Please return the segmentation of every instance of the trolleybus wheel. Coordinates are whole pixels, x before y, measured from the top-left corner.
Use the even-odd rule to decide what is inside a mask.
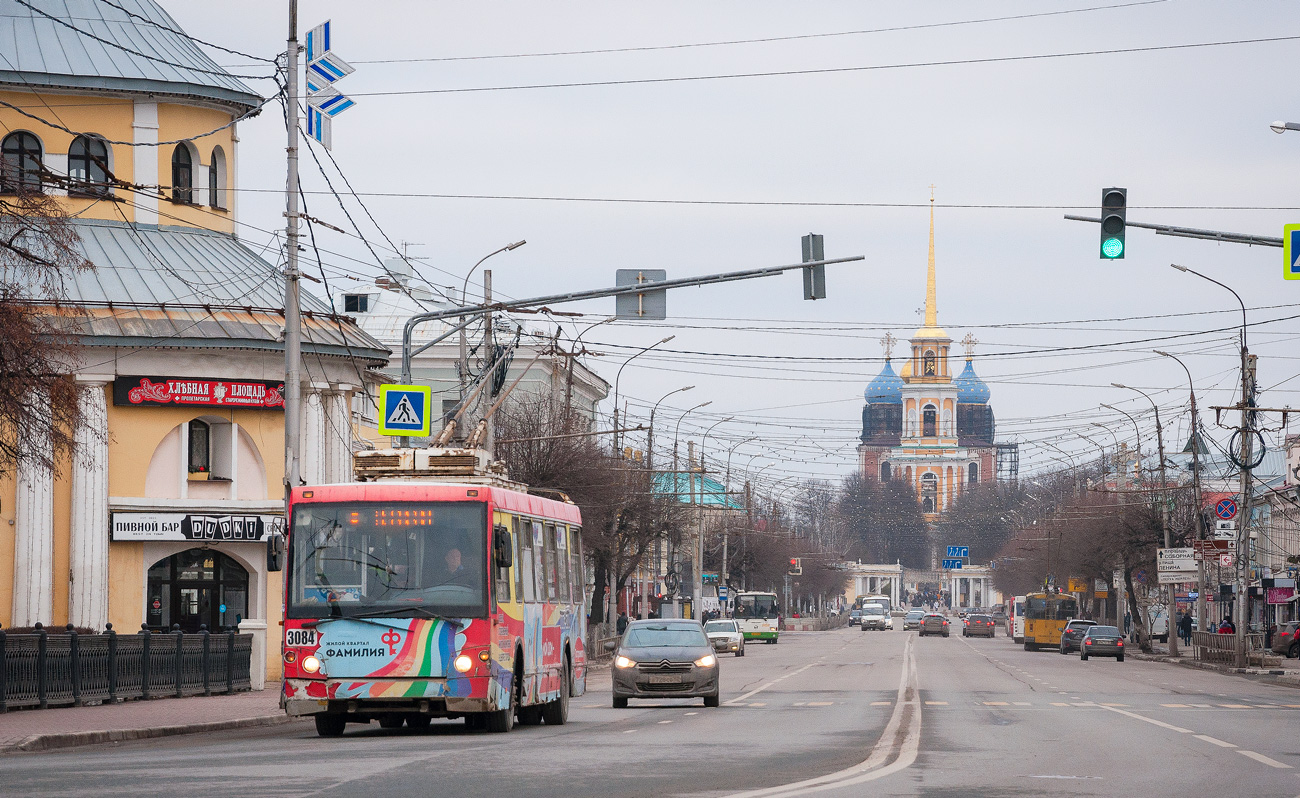
[[[319,713],[314,716],[315,724],[318,736],[325,737],[337,737],[343,734],[346,724],[345,716],[339,714]]]
[[[570,683],[570,669],[567,655],[561,673],[561,683],[560,694],[556,700],[549,702],[542,707],[541,714],[542,719],[548,725],[564,725],[567,721],[571,688]]]
[[[518,704],[518,698],[521,687],[521,674],[517,663],[510,694],[510,698],[507,708],[498,711],[481,714],[483,726],[489,733],[505,733],[510,731],[513,727]],[[516,663],[521,662],[521,657],[516,655]],[[469,715],[466,723],[471,723]]]

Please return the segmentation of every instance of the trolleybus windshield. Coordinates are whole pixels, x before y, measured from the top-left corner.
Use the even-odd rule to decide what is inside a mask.
[[[480,502],[361,502],[353,503],[300,503],[294,506],[289,539],[288,615],[297,618],[356,617],[374,614],[431,613],[446,617],[485,617],[487,608],[486,505]]]
[[[737,599],[734,615],[739,618],[775,618],[779,616],[775,594],[742,594]]]

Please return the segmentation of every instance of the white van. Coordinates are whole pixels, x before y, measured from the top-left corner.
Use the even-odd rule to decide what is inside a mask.
[[[1024,619],[1026,596],[1014,596],[1012,601],[1008,603],[1007,610],[1006,632],[1008,637],[1012,637],[1014,642],[1019,644],[1024,642]]]

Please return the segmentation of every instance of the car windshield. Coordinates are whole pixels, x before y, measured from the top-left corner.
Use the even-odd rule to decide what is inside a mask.
[[[884,615],[886,611],[882,608],[877,606],[867,606],[862,610],[862,614],[867,615]]]
[[[713,621],[706,624],[704,628],[706,633],[723,632],[737,632],[737,627],[734,621]]]
[[[1117,627],[1109,626],[1092,626],[1087,633],[1088,636],[1096,637],[1101,636],[1119,636],[1119,631]]]
[[[366,502],[362,503],[299,503],[294,507],[289,539],[289,616],[300,618],[355,617],[375,613],[401,615],[403,611],[431,613],[452,617],[486,617],[486,531],[485,504],[478,502],[433,503],[421,502]]]
[[[635,626],[628,629],[625,642],[626,647],[633,648],[680,647],[709,645],[700,627],[696,625],[680,624],[667,624],[663,625],[653,625]]]
[[[969,617],[972,621],[983,622],[987,622],[991,621],[990,616],[986,615],[973,615]]]

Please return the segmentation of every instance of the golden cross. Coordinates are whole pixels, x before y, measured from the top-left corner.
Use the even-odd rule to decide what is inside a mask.
[[[893,345],[899,340],[893,336],[891,332],[887,331],[884,337],[880,341],[885,351],[885,358],[887,359],[891,358]]]
[[[967,357],[968,359],[973,357],[974,349],[979,342],[971,333],[968,333],[961,341],[965,348]]]

